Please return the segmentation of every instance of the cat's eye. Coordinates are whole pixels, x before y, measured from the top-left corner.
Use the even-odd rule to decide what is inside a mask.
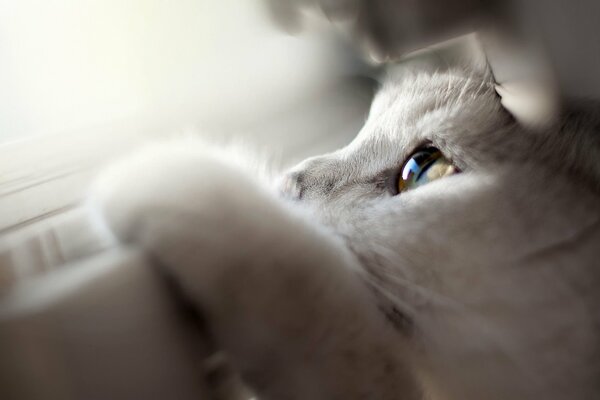
[[[444,156],[440,150],[432,146],[426,146],[418,149],[406,160],[401,169],[398,179],[396,188],[399,193],[421,186],[435,180],[458,172],[457,168]]]

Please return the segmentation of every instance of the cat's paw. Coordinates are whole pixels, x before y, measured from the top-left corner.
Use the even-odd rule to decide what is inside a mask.
[[[209,233],[215,236],[223,236],[247,217],[251,218],[260,213],[264,202],[269,196],[267,187],[256,175],[242,169],[238,162],[230,159],[236,155],[225,153],[222,149],[194,141],[186,141],[151,145],[133,155],[115,163],[101,173],[91,189],[90,202],[92,208],[99,212],[111,230],[122,242],[137,242],[143,245],[155,238],[148,231],[150,227],[167,232],[183,222],[188,221],[187,228]]]
[[[203,311],[217,340],[251,384],[267,398],[349,400],[362,398],[395,399],[399,393],[411,393],[406,398],[413,398],[415,390],[401,353],[389,353],[389,345],[397,339],[396,334],[380,312],[372,295],[359,278],[356,260],[340,241],[293,210],[249,170],[239,163],[231,161],[232,154],[199,145],[173,144],[148,149],[109,168],[99,179],[92,190],[91,203],[120,240],[139,246],[152,255],[177,280],[185,295]],[[358,365],[368,366],[366,371]]]
[[[128,158],[116,163],[101,174],[92,188],[90,203],[119,241],[141,247],[179,279],[183,287],[210,312],[217,314],[228,307],[242,307],[249,313],[272,313],[277,307],[268,308],[269,303],[298,292],[298,299],[304,297],[303,293],[315,293],[338,273],[331,265],[343,265],[348,261],[342,247],[287,206],[256,173],[251,166],[233,159],[237,154],[197,142],[181,142],[149,147]],[[311,271],[306,267],[327,263],[329,267]]]

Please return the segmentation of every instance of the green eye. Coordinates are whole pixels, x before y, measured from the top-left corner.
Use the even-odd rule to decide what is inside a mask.
[[[401,169],[400,175],[398,178],[397,188],[399,193],[424,185],[432,181],[457,172],[456,167],[442,154],[440,150],[431,146],[420,148],[416,151],[406,160]]]

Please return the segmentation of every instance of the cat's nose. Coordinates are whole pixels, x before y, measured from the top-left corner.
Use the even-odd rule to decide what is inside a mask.
[[[298,171],[294,172],[289,172],[282,176],[280,179],[278,186],[280,192],[283,196],[292,200],[301,200],[304,192],[303,188],[303,184],[305,175],[302,171]]]
[[[322,166],[327,163],[328,158],[327,154],[306,159],[295,166],[284,175],[281,179],[279,187],[282,195],[288,199],[297,200],[304,200],[317,190],[319,185],[325,178],[325,172]]]
[[[281,178],[279,185],[280,192],[284,197],[295,200],[304,200],[317,198],[329,195],[335,186],[340,177],[332,172],[336,170],[338,162],[330,156],[320,156],[305,160],[292,169]]]

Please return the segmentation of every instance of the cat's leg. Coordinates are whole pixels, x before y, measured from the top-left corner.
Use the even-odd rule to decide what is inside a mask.
[[[151,150],[115,167],[98,182],[93,198],[111,228],[121,240],[138,244],[155,257],[175,276],[187,296],[200,306],[219,342],[245,378],[263,399],[353,400],[358,399],[413,399],[421,397],[407,364],[406,343],[379,312],[369,290],[362,284],[356,272],[354,259],[335,238],[308,223],[274,196],[249,173],[227,161],[226,157],[198,148],[171,146],[165,149]]]

